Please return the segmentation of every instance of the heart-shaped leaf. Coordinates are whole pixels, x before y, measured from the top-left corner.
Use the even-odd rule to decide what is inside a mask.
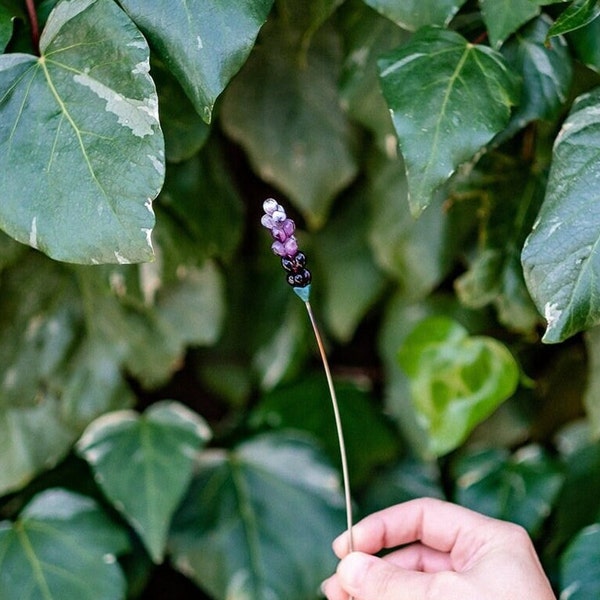
[[[394,0],[364,0],[365,3],[407,30],[414,31],[426,25],[436,25],[440,26],[447,25],[466,0],[405,0],[401,2]]]
[[[550,343],[559,342],[578,332],[600,323],[600,291],[597,274],[600,269],[600,252],[598,248],[600,237],[600,171],[597,167],[600,156],[600,87],[577,99],[555,142],[551,169],[545,198],[533,229],[526,241],[522,253],[522,261],[526,283],[538,309],[547,320],[547,328],[542,341]]]
[[[209,429],[203,420],[194,413],[176,402],[162,402],[153,405],[141,416],[132,411],[121,411],[107,414],[94,421],[86,430],[77,445],[78,451],[92,467],[96,480],[108,498],[123,514],[140,536],[154,561],[162,562],[167,534],[171,518],[191,479],[193,461],[200,448],[210,437]]]
[[[128,540],[126,532],[111,522],[95,503],[89,498],[59,489],[49,489],[35,497],[27,506],[14,524],[7,521],[0,523],[0,594],[2,598],[11,599],[38,598],[46,600],[64,600],[68,598],[85,598],[91,600],[119,600],[125,597],[126,585],[124,576],[116,560],[116,555],[128,550]]]
[[[587,600],[600,596],[600,522],[585,528],[574,538],[562,556],[560,562],[561,598],[572,600]]]
[[[149,260],[153,255],[150,235],[154,222],[151,202],[161,189],[164,173],[163,140],[158,121],[158,104],[154,84],[149,75],[149,52],[145,39],[123,12],[111,0],[73,0],[60,2],[50,15],[40,40],[41,57],[24,54],[4,54],[0,59],[0,227],[16,239],[41,250],[55,259],[81,263],[136,262]]]
[[[410,381],[411,396],[418,419],[429,435],[429,452],[438,456],[447,453],[462,443],[473,428],[493,412],[497,406],[513,394],[518,384],[519,370],[514,358],[507,348],[495,339],[483,336],[469,336],[468,331],[455,321],[445,317],[431,317],[424,320],[408,335],[399,353],[399,360]]]
[[[344,513],[337,475],[307,440],[279,434],[267,434],[245,442],[229,452],[216,450],[203,453],[197,474],[192,482],[189,493],[175,516],[170,541],[174,563],[182,571],[202,586],[214,599],[240,598],[255,600],[282,598],[289,600],[305,600],[316,595],[320,581],[335,569],[335,560],[330,548],[331,540],[344,528]]]
[[[391,112],[400,147],[405,160],[409,191],[409,200],[413,214],[419,215],[430,203],[436,190],[449,178],[458,166],[470,159],[508,123],[511,108],[518,100],[518,87],[516,79],[507,67],[502,56],[491,48],[470,43],[455,31],[427,27],[418,31],[408,43],[386,55],[379,62],[380,76],[384,95]],[[423,73],[428,73],[428,84],[423,86]]]
[[[456,483],[456,502],[495,518],[512,521],[525,527],[531,535],[535,535],[544,521],[548,516],[561,488],[564,478],[557,464],[538,446],[528,446],[522,448],[512,456],[504,449],[494,449],[478,450],[461,457],[454,465],[454,475]]]
[[[239,0],[235,2],[207,0],[188,0],[184,2],[165,2],[161,0],[121,0],[121,4],[135,22],[146,35],[159,56],[177,78],[198,112],[206,123],[210,123],[215,100],[244,63],[253,47],[256,37],[272,6],[274,0]]]
[[[506,39],[524,24],[540,13],[540,2],[536,0],[479,0],[483,19],[487,29],[492,47],[499,48]]]

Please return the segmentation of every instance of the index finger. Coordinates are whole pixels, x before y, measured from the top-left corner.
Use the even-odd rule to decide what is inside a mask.
[[[471,543],[478,541],[479,545],[494,535],[502,523],[473,511],[448,502],[431,498],[421,498],[396,505],[368,516],[355,525],[352,530],[354,550],[372,554],[384,549],[412,543],[418,541],[431,548],[443,552],[449,552],[468,538]],[[340,559],[349,552],[347,531],[334,541],[334,550]]]

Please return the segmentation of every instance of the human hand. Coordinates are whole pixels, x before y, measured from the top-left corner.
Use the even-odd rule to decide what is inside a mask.
[[[349,596],[359,600],[556,600],[527,532],[518,525],[490,518],[462,507],[439,500],[423,498],[394,506],[368,516],[353,527],[354,552],[348,553],[348,534],[344,533],[333,542],[334,551],[341,560],[335,574],[324,582],[322,588],[329,600],[348,600]],[[371,555],[385,548],[398,548],[381,559]]]

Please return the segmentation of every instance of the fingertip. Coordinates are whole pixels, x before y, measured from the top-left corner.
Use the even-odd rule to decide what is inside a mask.
[[[367,572],[377,559],[370,555],[360,552],[351,552],[344,557],[338,565],[337,574],[345,590],[355,595],[360,587],[362,582],[365,578]]]
[[[334,552],[339,559],[343,558],[349,553],[348,534],[346,531],[337,537],[332,543],[332,547]]]

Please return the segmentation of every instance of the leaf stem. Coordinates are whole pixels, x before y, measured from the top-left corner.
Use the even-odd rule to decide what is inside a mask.
[[[353,524],[352,507],[347,459],[343,431],[339,408],[328,361],[319,331],[310,303],[305,300],[305,305],[310,319],[321,357],[328,385],[331,398],[334,415],[340,453],[342,470],[344,494],[345,498],[348,536],[348,551],[352,552],[354,547],[352,529]]]
[[[39,44],[39,40],[40,36],[38,19],[35,5],[34,0],[25,0],[28,16],[30,22],[31,30],[31,35],[34,48],[37,55],[40,55]]]

